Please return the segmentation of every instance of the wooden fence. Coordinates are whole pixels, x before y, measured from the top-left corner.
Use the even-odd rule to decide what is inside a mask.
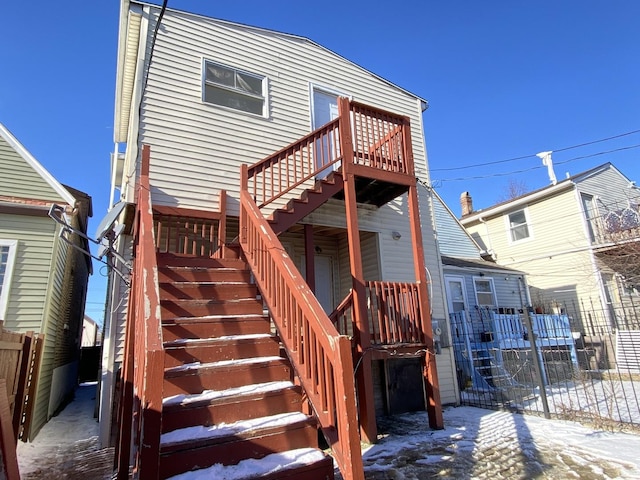
[[[5,330],[0,321],[0,417],[0,437],[1,465],[8,479],[16,478],[17,464],[14,465],[16,443],[19,438],[27,440],[32,415],[35,393],[36,382],[42,349],[44,335],[37,335],[32,332],[18,333]]]

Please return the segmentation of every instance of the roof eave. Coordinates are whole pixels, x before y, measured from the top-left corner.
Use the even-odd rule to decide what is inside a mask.
[[[131,5],[129,0],[121,0],[118,46],[114,116],[114,143],[126,142],[128,135],[129,122],[138,61],[138,48],[140,37],[140,29],[142,17],[142,8],[139,4]]]
[[[76,198],[45,169],[3,124],[0,123],[0,136],[39,174],[68,205],[75,207],[76,205]]]

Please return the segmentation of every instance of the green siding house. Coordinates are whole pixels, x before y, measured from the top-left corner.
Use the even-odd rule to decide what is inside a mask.
[[[82,323],[88,280],[91,270],[91,259],[59,237],[60,226],[47,215],[52,204],[64,206],[69,224],[82,232],[86,232],[88,217],[92,215],[91,197],[79,191],[62,185],[45,170],[42,166],[1,123],[0,125],[0,322],[5,329],[20,332],[31,331],[45,335],[44,345],[31,415],[27,420],[28,430],[24,432],[23,441],[33,439],[41,428],[72,394],[76,385]],[[76,234],[67,238],[80,248],[88,249],[87,241]]]

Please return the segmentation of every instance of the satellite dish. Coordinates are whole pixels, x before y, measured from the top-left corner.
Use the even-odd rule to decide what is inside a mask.
[[[126,206],[128,206],[126,202],[121,201],[114,205],[111,209],[105,216],[100,223],[96,231],[95,237],[99,243],[107,233],[112,229],[114,224]]]

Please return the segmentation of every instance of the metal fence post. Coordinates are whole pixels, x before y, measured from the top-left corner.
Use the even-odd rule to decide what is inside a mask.
[[[535,360],[534,365],[534,369],[538,385],[540,389],[540,394],[545,418],[550,419],[550,413],[546,393],[546,388],[544,378],[542,373],[543,369],[543,365],[542,360],[539,354],[538,348],[530,314],[533,312],[533,307],[529,306],[523,310],[523,319],[527,330],[529,334],[529,339],[531,347],[531,352]]]

